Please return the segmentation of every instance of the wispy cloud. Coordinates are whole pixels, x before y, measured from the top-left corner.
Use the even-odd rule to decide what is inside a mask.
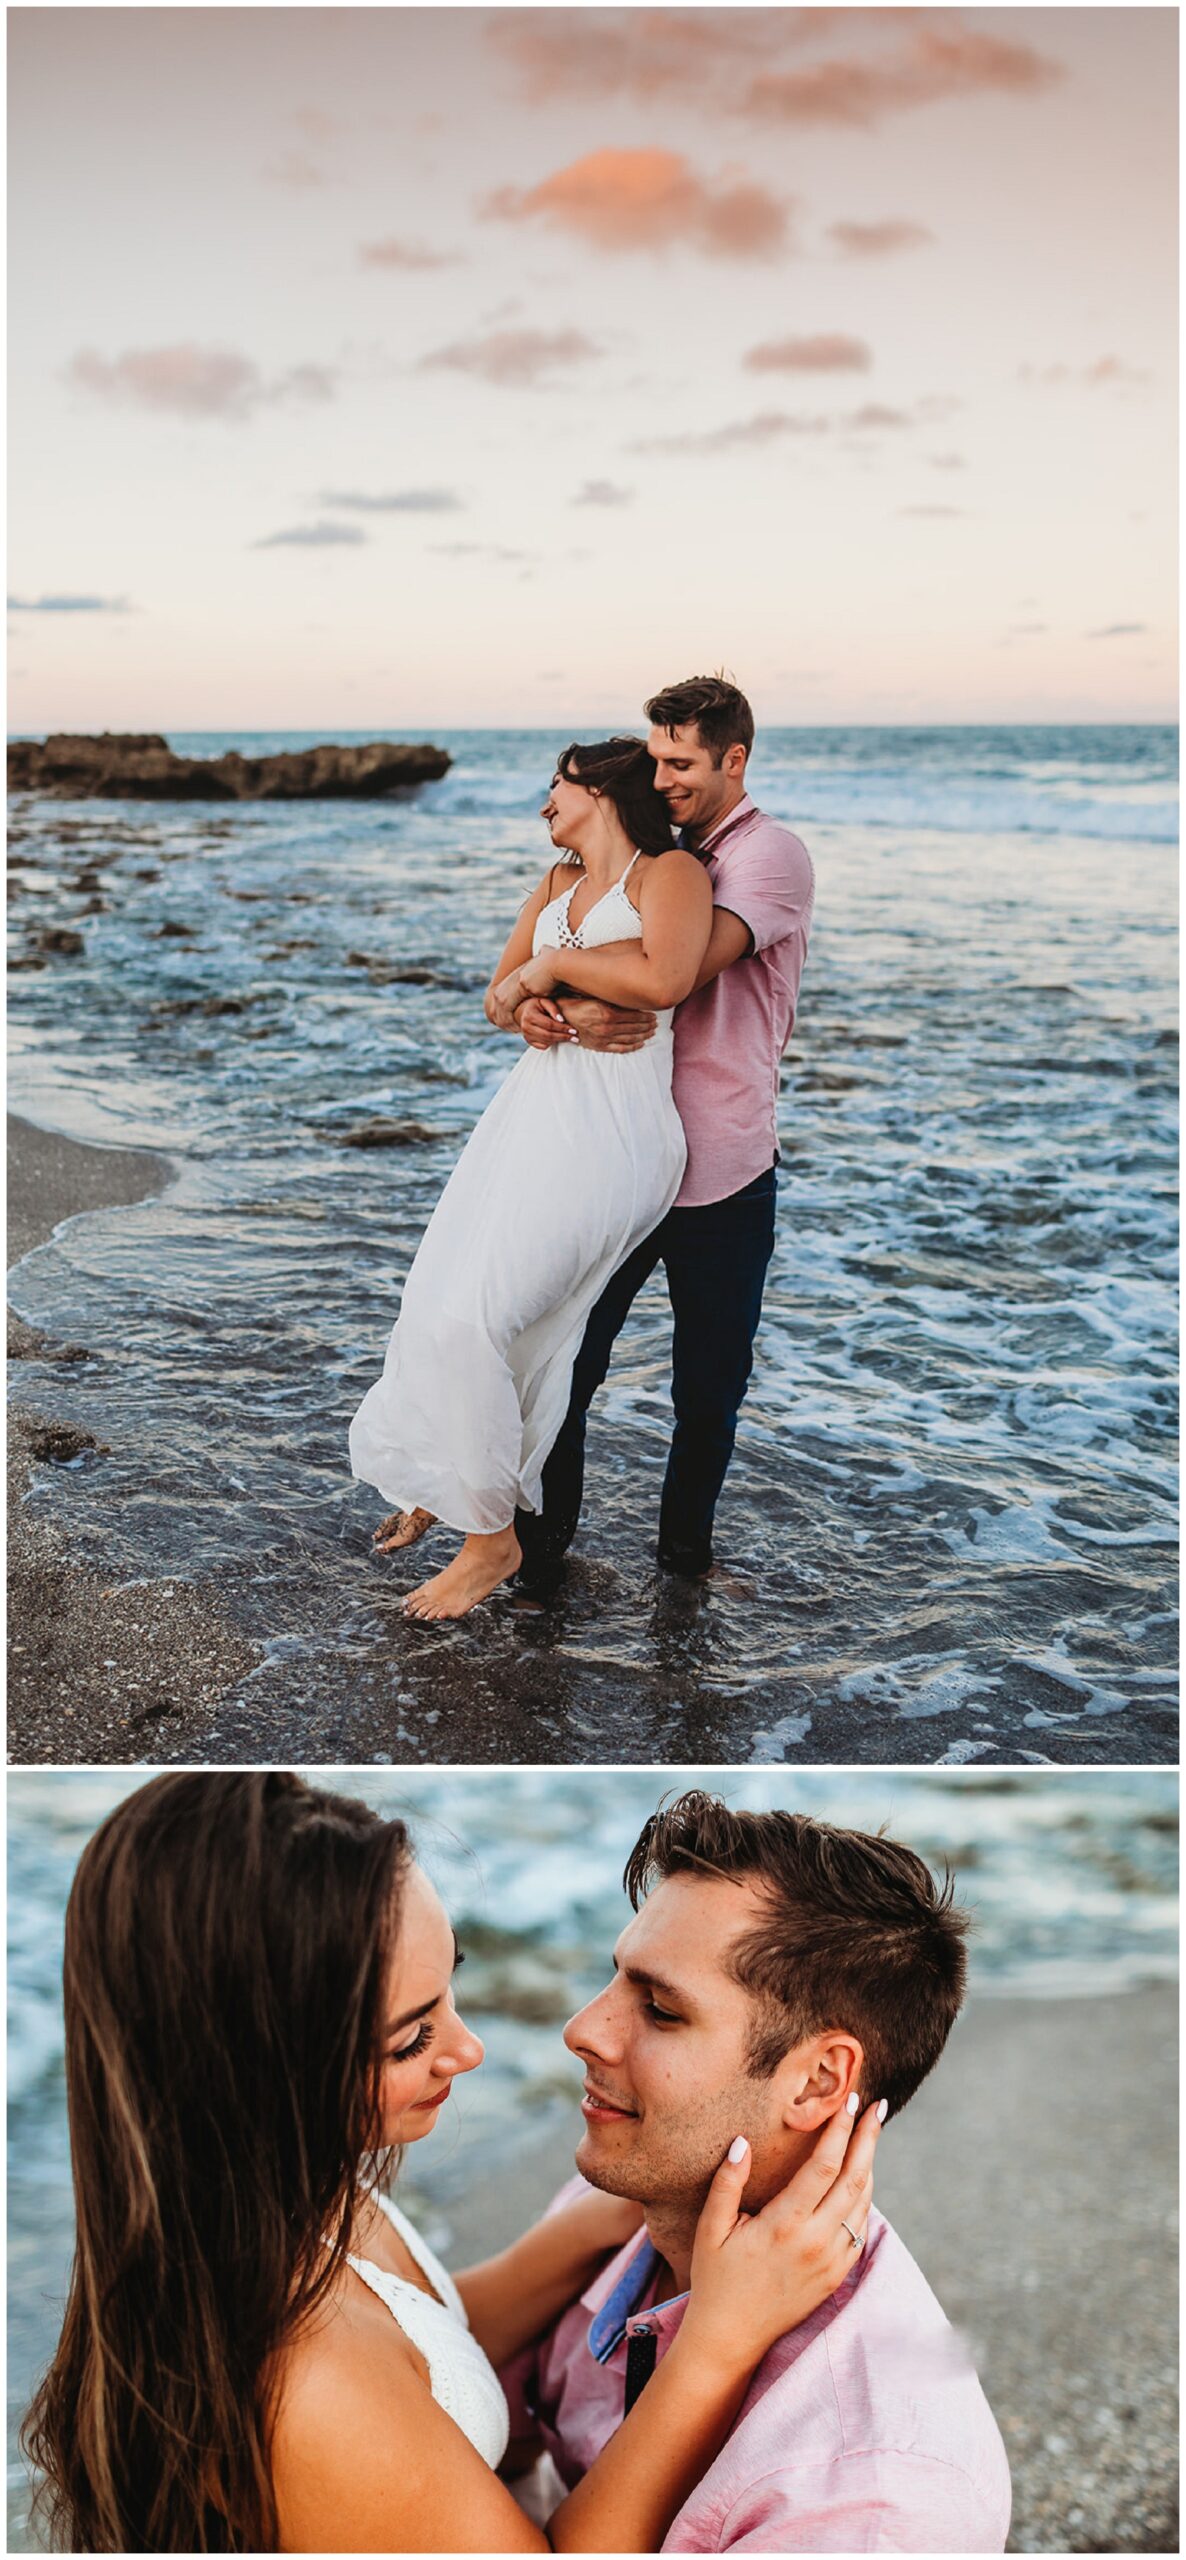
[[[1145,634],[1150,626],[1142,622],[1125,622],[1101,627],[1089,632],[1085,636],[1092,640],[1102,640]]]
[[[785,370],[810,372],[865,371],[871,368],[871,351],[864,340],[839,334],[819,334],[806,337],[789,336],[782,339],[764,341],[750,349],[742,360],[746,368],[757,371]]]
[[[478,376],[499,388],[534,388],[570,368],[597,358],[601,350],[583,332],[573,329],[547,331],[527,328],[492,332],[485,336],[456,341],[421,358],[419,370],[452,370]]]
[[[876,222],[838,221],[828,226],[827,234],[845,257],[884,257],[933,243],[935,236],[925,225],[905,219],[884,219]]]
[[[969,511],[955,506],[938,503],[917,503],[904,505],[897,512],[904,517],[942,519],[964,518]]]
[[[562,97],[627,97],[647,106],[672,97],[695,97],[763,54],[785,26],[808,12],[779,13],[744,11],[699,10],[683,12],[578,10],[507,11],[499,12],[487,25],[488,40],[514,64],[529,97],[539,102]]]
[[[109,401],[193,420],[215,419],[241,423],[261,407],[296,402],[324,402],[333,396],[335,376],[331,369],[308,362],[266,378],[253,361],[233,351],[203,348],[189,342],[165,347],[129,350],[111,360],[88,348],[73,357],[66,375],[76,386]]]
[[[685,246],[714,257],[739,258],[773,256],[787,244],[789,204],[759,185],[726,178],[711,182],[697,175],[683,156],[660,148],[596,150],[526,190],[507,185],[485,198],[479,208],[482,218],[515,221],[537,220],[578,237],[601,252],[620,253]]]
[[[613,508],[631,503],[635,494],[632,490],[603,478],[587,480],[570,502],[575,505]]]
[[[391,236],[360,245],[359,260],[364,265],[409,272],[424,272],[442,269],[462,263],[460,253],[434,249],[422,243]]]
[[[1062,77],[1062,67],[1029,45],[959,27],[917,26],[894,57],[865,60],[834,58],[799,70],[760,73],[746,88],[740,105],[754,117],[782,124],[871,127],[890,114],[967,96],[994,93],[1016,97],[1040,93]]]
[[[1026,43],[972,30],[945,12],[941,25],[926,23],[939,12],[825,8],[781,11],[635,11],[611,16],[602,11],[503,12],[490,29],[491,40],[513,61],[532,99],[622,97],[647,107],[669,100],[698,101],[721,113],[791,125],[870,127],[892,114],[986,92],[1016,98],[1042,93],[1063,76],[1061,65]],[[835,45],[837,38],[847,49],[804,61],[817,44]]]
[[[957,452],[949,451],[927,457],[933,468],[948,471],[966,468],[965,457]]]
[[[1148,372],[1129,366],[1116,356],[1108,355],[1097,359],[1089,365],[1076,367],[1060,362],[1039,366],[1026,363],[1019,367],[1019,378],[1029,384],[1061,386],[1072,383],[1090,388],[1143,383],[1151,378]]]
[[[827,416],[797,416],[781,411],[766,411],[744,420],[729,422],[714,429],[683,431],[669,435],[636,440],[626,450],[644,454],[713,456],[741,449],[767,446],[788,437],[829,433],[831,422]]]
[[[909,412],[874,403],[867,403],[855,410],[837,413],[799,413],[776,410],[760,412],[749,418],[701,431],[682,431],[671,435],[634,441],[626,447],[628,451],[647,454],[714,456],[741,449],[767,447],[788,438],[907,429],[915,423]]]
[[[480,557],[508,564],[519,564],[536,559],[539,555],[519,548],[472,540],[430,544],[428,549],[439,556],[458,557]]]
[[[296,547],[305,548],[356,546],[369,539],[357,526],[336,525],[326,520],[280,530],[255,542],[250,548]]]
[[[460,510],[464,503],[457,493],[448,488],[408,488],[383,494],[358,491],[327,491],[320,493],[317,503],[321,506],[342,511],[370,514],[435,514]]]
[[[17,613],[49,614],[100,613],[123,615],[135,610],[126,597],[108,597],[85,594],[60,593],[43,595],[37,598],[25,598],[9,595],[7,599],[7,611]]]

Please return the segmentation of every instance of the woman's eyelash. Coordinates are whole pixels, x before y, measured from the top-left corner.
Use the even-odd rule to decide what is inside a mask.
[[[433,2030],[430,2022],[426,2020],[421,2026],[414,2040],[408,2045],[402,2048],[392,2048],[387,2056],[389,2060],[401,2062],[414,2058],[424,2051],[431,2039]]]

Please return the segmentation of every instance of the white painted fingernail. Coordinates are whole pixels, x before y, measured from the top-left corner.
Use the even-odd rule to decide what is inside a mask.
[[[851,2118],[858,2113],[860,2105],[860,2098],[858,2092],[852,2090],[846,2100],[846,2112]]]
[[[888,2112],[888,2101],[882,2099],[878,2104],[876,2109],[877,2117],[879,2123],[884,2123]]]
[[[739,2135],[734,2139],[729,2148],[727,2156],[730,2163],[737,2164],[745,2157],[749,2147],[745,2138]]]

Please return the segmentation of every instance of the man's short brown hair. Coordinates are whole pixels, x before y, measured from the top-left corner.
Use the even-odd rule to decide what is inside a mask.
[[[960,2006],[965,1988],[967,1915],[955,1907],[950,1873],[941,1887],[919,1855],[893,1840],[842,1830],[797,1813],[735,1811],[707,1793],[692,1790],[659,1807],[645,1825],[625,1868],[624,1883],[634,1909],[655,1883],[680,1872],[721,1877],[757,1886],[768,1902],[768,1915],[734,1943],[727,1970],[757,2003],[747,2061],[752,2076],[769,2078],[792,2047],[831,2028],[858,2036],[865,2053],[863,2096],[887,2099],[890,2114],[903,2107],[939,2058]]]
[[[737,687],[720,675],[687,679],[664,689],[644,704],[645,715],[655,725],[670,731],[695,723],[701,742],[709,751],[718,768],[729,745],[742,743],[748,756],[753,746],[754,720],[750,703]]]

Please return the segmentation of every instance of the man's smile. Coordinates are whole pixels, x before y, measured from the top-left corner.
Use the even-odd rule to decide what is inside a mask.
[[[588,2121],[609,2121],[633,2118],[637,2112],[632,2108],[625,2106],[592,2088],[586,2082],[586,2091],[581,2103],[581,2110]]]

